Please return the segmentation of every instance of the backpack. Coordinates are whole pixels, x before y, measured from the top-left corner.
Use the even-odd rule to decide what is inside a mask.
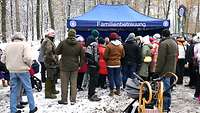
[[[39,63],[35,60],[33,60],[33,65],[32,63],[31,67],[34,71],[35,74],[39,72]]]

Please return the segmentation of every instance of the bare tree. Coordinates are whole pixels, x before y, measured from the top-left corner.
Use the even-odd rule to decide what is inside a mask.
[[[167,8],[168,4],[167,6],[168,2],[167,0],[164,0],[162,1],[163,13],[166,18],[167,12]]]
[[[44,0],[42,0],[41,3],[41,8],[40,6],[41,12],[41,23],[40,23],[41,25],[40,30],[40,34],[41,32],[40,38],[43,38],[43,25],[44,19],[43,21],[44,15],[43,8]]]
[[[166,14],[166,19],[168,19],[169,12],[171,4],[171,0],[168,1],[168,6]]]
[[[146,14],[147,6],[147,0],[145,0],[143,13]]]
[[[29,28],[29,0],[27,0],[27,16],[26,14],[27,18],[26,16],[27,20],[26,31],[26,40],[28,40],[28,36]]]
[[[31,29],[32,33],[32,40],[34,40],[34,9],[33,0],[31,0],[31,18],[32,16],[31,21],[32,25],[31,23],[32,27]]]
[[[160,10],[160,0],[158,0],[157,3],[157,8],[158,6],[157,11],[157,18],[159,18],[160,12],[159,14]]]
[[[68,16],[67,14],[68,18],[69,19],[71,15],[70,13],[71,9],[72,0],[69,0],[68,7]]]
[[[1,6],[2,10],[1,13],[2,17],[1,15],[2,27],[1,25],[2,29],[1,27],[2,33],[2,40],[3,42],[7,42],[6,39],[6,30],[7,32],[6,27],[6,0],[2,0],[1,2]]]
[[[19,0],[15,0],[15,4],[16,12],[16,31],[19,32],[21,31],[20,26],[20,19],[19,6]]]
[[[52,8],[52,1],[50,0],[48,0],[48,6],[50,19],[51,24],[51,28],[54,29],[55,29],[54,20],[54,18]]]
[[[11,32],[13,35],[14,31],[13,20],[13,0],[10,0],[10,9],[11,17],[10,21],[11,25]]]
[[[148,10],[147,14],[149,17],[150,13],[150,8],[151,2],[152,1],[148,0]]]
[[[40,0],[37,0],[36,13],[36,24],[37,36],[37,40],[41,39],[40,38]]]
[[[189,24],[191,12],[192,10],[192,6],[193,0],[186,0],[187,2],[187,10],[188,8],[187,13],[185,18],[185,22],[184,31],[186,33],[188,33]]]
[[[129,0],[125,0],[125,4],[129,4],[130,1]]]
[[[200,19],[199,21],[200,17],[199,18],[200,14],[200,10],[199,12],[200,8],[200,0],[198,0],[198,6],[197,11],[198,9],[196,19],[195,32],[199,32],[200,28],[199,30],[200,24]]]
[[[83,4],[84,6],[83,11],[84,9],[83,13],[87,12],[86,11],[86,0],[83,0]]]

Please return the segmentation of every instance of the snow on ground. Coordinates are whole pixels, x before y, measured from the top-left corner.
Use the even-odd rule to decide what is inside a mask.
[[[107,89],[105,90],[97,88],[97,95],[99,95],[102,99],[101,101],[97,102],[92,102],[87,99],[87,91],[82,91],[78,92],[77,97],[77,101],[75,105],[69,105],[71,104],[65,105],[60,105],[58,104],[58,100],[60,100],[60,94],[57,95],[58,98],[56,99],[45,99],[44,96],[44,89],[40,92],[38,92],[34,90],[34,95],[37,107],[38,107],[38,112],[36,113],[121,113],[126,107],[129,103],[133,100],[127,97],[125,92],[122,92],[122,96],[118,96],[110,97],[108,96],[109,90]],[[9,113],[9,88],[1,87],[0,90],[0,112],[3,113]],[[24,112],[27,113],[28,113],[28,107],[27,105],[25,109],[24,107]],[[57,86],[57,89],[60,90],[60,82]],[[25,96],[23,96],[23,100],[27,100]]]
[[[58,99],[45,99],[44,96],[44,89],[40,92],[38,92],[34,90],[34,95],[36,103],[38,109],[37,113],[122,113],[125,108],[134,100],[132,99],[127,97],[126,92],[122,90],[122,95],[120,96],[116,96],[112,97],[108,96],[109,90],[107,89],[105,90],[97,88],[97,95],[99,95],[102,99],[101,101],[97,102],[92,102],[87,99],[87,90],[78,92],[77,97],[77,101],[75,105],[69,105],[71,104],[65,105],[60,105],[56,102],[61,99],[60,94],[57,95]],[[184,87],[184,85],[177,85],[172,93],[172,104],[171,113],[200,113],[200,106],[199,102],[195,99],[193,98],[194,90],[187,87]],[[9,87],[3,87],[0,83],[0,112],[3,113],[9,113]],[[24,113],[28,113],[29,109],[27,105],[23,110]],[[57,86],[57,89],[60,90],[60,81]],[[26,100],[26,96],[23,96],[23,99]],[[189,80],[187,79],[189,78],[185,77],[183,78]]]

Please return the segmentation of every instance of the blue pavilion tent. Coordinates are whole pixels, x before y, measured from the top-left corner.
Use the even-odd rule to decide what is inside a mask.
[[[169,28],[170,24],[170,20],[164,20],[150,17],[142,14],[129,7],[128,5],[103,5],[101,4],[96,6],[88,12],[84,14],[81,16],[76,17],[67,20],[67,27],[76,29],[78,33],[84,36],[90,35],[89,34],[91,29],[96,29],[100,31],[103,36],[107,36],[110,32],[114,31],[119,32],[122,36],[126,36],[131,32],[133,32],[139,35],[140,34],[144,35],[149,34],[158,33],[162,30],[166,28]]]

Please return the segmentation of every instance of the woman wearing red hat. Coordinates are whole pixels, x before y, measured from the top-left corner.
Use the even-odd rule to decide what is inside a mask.
[[[120,61],[123,56],[124,58],[125,54],[124,49],[122,44],[118,39],[119,35],[117,33],[113,32],[114,33],[111,33],[109,37],[111,41],[107,46],[105,52],[104,57],[106,61],[108,69],[108,78],[109,82],[110,92],[109,96],[113,96],[114,94],[119,95],[120,95],[121,75],[120,77],[121,65],[121,61]],[[114,91],[114,86],[116,86],[116,91]]]

